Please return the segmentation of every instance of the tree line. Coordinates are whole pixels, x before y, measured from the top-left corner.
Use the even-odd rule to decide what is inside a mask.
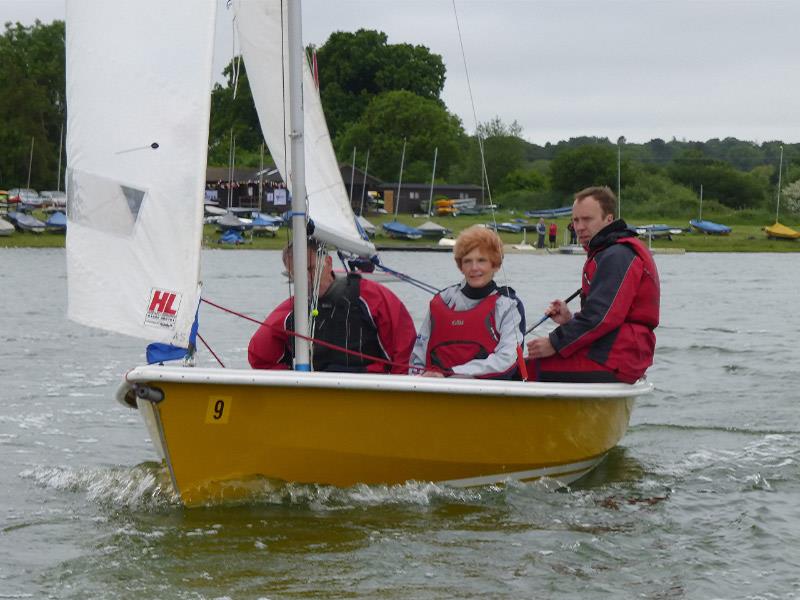
[[[496,117],[478,125],[477,132],[468,133],[459,117],[449,111],[441,98],[447,71],[442,58],[422,45],[390,44],[385,33],[362,29],[355,32],[334,32],[316,51],[319,68],[319,90],[337,155],[342,162],[350,163],[356,148],[356,165],[363,168],[369,151],[369,173],[386,181],[398,180],[402,147],[406,146],[403,181],[430,182],[435,152],[437,183],[469,183],[487,186],[498,204],[523,210],[567,205],[571,193],[589,185],[607,185],[616,190],[619,177],[623,202],[627,210],[655,217],[695,210],[702,185],[705,210],[773,211],[780,149],[784,145],[784,171],[782,177],[787,210],[800,211],[800,144],[783,144],[779,141],[756,143],[731,138],[696,141],[654,139],[642,144],[586,136],[540,145],[523,140],[520,125]],[[28,26],[7,23],[0,39],[0,131],[0,185],[10,187],[25,185],[30,167],[31,186],[44,190],[57,185],[60,142],[65,121],[64,22],[38,23]],[[236,58],[223,70],[225,81],[214,85],[209,140],[209,165],[228,166],[233,148],[236,166],[259,166],[262,138],[244,64]],[[234,84],[234,64],[239,78]],[[33,160],[29,162],[33,139]]]

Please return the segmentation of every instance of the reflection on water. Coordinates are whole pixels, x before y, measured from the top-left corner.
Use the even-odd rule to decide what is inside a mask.
[[[260,480],[247,482],[249,497],[240,503],[185,509],[177,501],[138,416],[111,400],[122,372],[143,359],[143,343],[64,322],[63,251],[6,250],[0,286],[16,295],[0,314],[2,402],[0,406],[0,597],[105,598],[450,598],[455,597],[790,598],[798,594],[796,548],[800,530],[800,421],[797,410],[798,377],[794,334],[784,325],[785,306],[798,297],[798,283],[784,294],[751,279],[774,280],[794,268],[794,256],[685,255],[656,257],[663,277],[663,311],[655,366],[648,372],[656,392],[637,402],[627,436],[589,476],[565,489],[550,481],[459,490],[416,481],[396,486],[356,486],[346,489]],[[259,317],[286,295],[274,252],[204,252],[207,297]],[[551,299],[574,290],[581,264],[580,257],[510,255],[505,273],[532,314],[538,314]],[[203,308],[204,336],[228,365],[245,366],[247,341],[255,326]],[[457,276],[450,255],[386,254],[384,263],[415,272],[425,263],[424,279],[445,284]],[[393,283],[417,320],[422,318],[428,298],[419,290]],[[214,359],[203,354],[199,364],[210,366]]]

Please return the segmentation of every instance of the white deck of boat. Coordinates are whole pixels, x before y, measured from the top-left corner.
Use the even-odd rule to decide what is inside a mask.
[[[560,383],[487,380],[460,378],[430,378],[398,375],[281,371],[160,366],[149,365],[135,368],[126,374],[126,384],[163,381],[193,384],[207,384],[280,387],[291,386],[401,392],[419,392],[443,394],[492,395],[524,397],[609,398],[635,397],[651,392],[653,385],[643,380],[631,385],[620,383]]]

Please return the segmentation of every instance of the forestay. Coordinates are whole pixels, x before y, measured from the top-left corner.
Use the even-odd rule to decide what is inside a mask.
[[[236,0],[234,4],[236,25],[250,85],[264,136],[277,167],[288,187],[292,189],[292,170],[290,156],[288,74],[283,62],[288,60],[288,46],[285,23],[287,10],[281,8],[281,0],[250,1]],[[313,237],[340,249],[366,256],[375,255],[374,244],[362,239],[358,231],[331,142],[320,99],[307,62],[303,60],[304,128],[306,183],[309,215],[315,226]]]
[[[68,317],[77,322],[151,340],[185,346],[199,300],[199,255],[201,242],[216,2],[141,0],[67,0],[66,54],[68,119],[67,150],[68,229],[67,234]]]

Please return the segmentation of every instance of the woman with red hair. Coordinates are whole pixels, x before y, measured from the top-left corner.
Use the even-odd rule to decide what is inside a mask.
[[[422,370],[424,376],[450,376],[507,379],[513,378],[517,371],[518,349],[522,346],[525,327],[524,307],[512,288],[498,287],[494,280],[495,273],[500,269],[503,259],[503,246],[499,236],[493,231],[481,226],[471,226],[458,236],[454,249],[455,261],[464,278],[461,282],[447,288],[436,294],[430,304],[429,312],[419,330],[411,359],[412,373]]]

